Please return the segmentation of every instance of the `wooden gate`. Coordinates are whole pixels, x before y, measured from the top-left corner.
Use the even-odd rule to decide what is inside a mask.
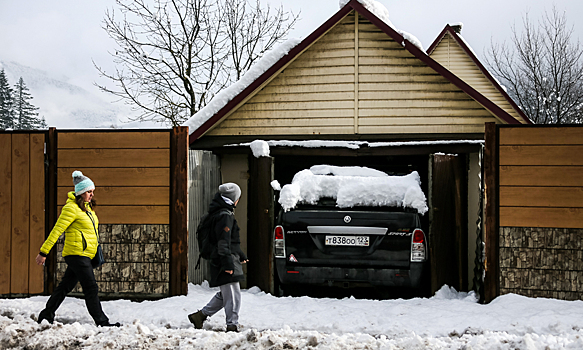
[[[46,132],[16,132],[0,133],[0,287],[0,295],[13,295],[13,296],[42,293],[44,289],[44,269],[35,264],[35,258],[45,237],[45,165],[44,148]]]
[[[446,284],[458,290],[467,290],[468,286],[467,276],[468,274],[466,261],[467,257],[468,236],[467,231],[467,196],[466,161],[462,156],[456,155],[433,154],[432,171],[431,218],[429,243],[430,247],[431,271],[431,289],[432,294]]]
[[[583,299],[583,191],[583,126],[562,126],[535,125],[529,126],[502,126],[488,123],[486,127],[486,156],[485,160],[486,200],[486,276],[485,283],[487,302],[501,294],[513,293],[534,297],[545,297],[572,300]]]
[[[21,296],[51,292],[67,267],[60,253],[63,247],[63,239],[58,241],[47,258],[45,268],[35,265],[35,257],[54,224],[67,197],[67,192],[73,189],[71,173],[79,169],[96,182],[100,236],[107,264],[94,271],[102,295],[152,298],[187,294],[187,219],[188,127],[178,127],[171,130],[72,130],[58,132],[54,129],[30,132],[18,131],[0,132],[0,296]]]
[[[56,164],[57,198],[52,201],[51,207],[56,205],[59,213],[67,197],[67,192],[72,190],[72,180],[71,175],[74,170],[80,170],[96,183],[97,214],[100,222],[99,227],[101,243],[107,263],[94,271],[101,295],[143,298],[182,295],[187,294],[187,185],[188,153],[187,142],[188,128],[178,127],[171,130],[76,130],[58,131],[55,144],[56,159],[51,164]],[[56,268],[56,274],[49,275],[58,281],[66,269],[66,263],[58,252],[62,247],[62,243],[58,243],[49,256],[51,262]],[[80,293],[79,285],[72,293]]]
[[[250,157],[249,166],[250,176],[249,180],[248,225],[247,236],[249,261],[248,266],[247,287],[258,286],[261,290],[273,292],[274,286],[273,275],[274,277],[273,256],[273,238],[272,234],[274,217],[273,190],[270,184],[274,177],[273,162],[273,157],[259,157],[261,158]]]

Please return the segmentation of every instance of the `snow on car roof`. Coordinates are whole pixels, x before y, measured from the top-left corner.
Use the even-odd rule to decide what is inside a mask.
[[[419,174],[415,171],[405,176],[391,176],[381,171],[365,167],[342,167],[327,165],[315,165],[309,169],[305,169],[295,174],[291,184],[283,186],[280,193],[279,202],[285,211],[292,209],[299,203],[315,204],[322,198],[334,198],[339,208],[348,208],[358,206],[382,206],[414,208],[421,214],[425,214],[428,209],[425,196],[420,186],[421,182]]]

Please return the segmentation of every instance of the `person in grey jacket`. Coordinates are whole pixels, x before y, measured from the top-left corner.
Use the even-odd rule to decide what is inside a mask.
[[[209,214],[214,222],[213,229],[214,236],[211,240],[215,245],[211,254],[210,267],[211,276],[209,284],[212,287],[219,287],[220,289],[202,309],[187,316],[197,329],[201,329],[205,320],[224,308],[226,316],[227,331],[238,331],[238,323],[241,300],[240,281],[244,279],[242,264],[249,261],[240,248],[240,236],[239,227],[234,216],[234,210],[241,196],[241,191],[238,185],[234,183],[225,183],[220,186],[209,207]]]

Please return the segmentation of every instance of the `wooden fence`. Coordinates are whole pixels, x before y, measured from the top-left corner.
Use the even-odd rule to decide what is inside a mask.
[[[77,130],[57,131],[53,128],[46,132],[37,134],[3,133],[0,138],[1,184],[11,183],[11,192],[0,191],[0,216],[5,219],[7,211],[12,211],[11,239],[2,239],[2,243],[13,242],[2,258],[19,255],[26,245],[26,260],[21,257],[10,273],[22,275],[23,265],[34,263],[34,259],[43,241],[54,225],[69,191],[73,190],[72,171],[79,170],[92,179],[96,185],[95,198],[97,202],[96,212],[100,221],[99,232],[107,264],[95,271],[102,296],[154,297],[187,294],[187,205],[188,129],[180,127],[170,130]],[[7,291],[2,282],[0,294],[31,294],[52,291],[67,266],[61,256],[63,242],[62,237],[47,259],[47,273],[43,281],[43,271],[37,266],[26,267],[34,274],[34,289],[20,286]],[[36,224],[34,210],[43,212],[41,223]],[[1,227],[0,238],[5,237],[6,228]],[[6,273],[0,269],[0,279],[5,278]],[[5,157],[11,157],[12,162],[4,162]],[[24,230],[24,220],[31,223]],[[37,202],[31,198],[43,198]],[[21,151],[27,146],[28,153]],[[27,157],[31,159],[30,164],[26,163]],[[44,212],[45,205],[47,209],[46,218]],[[9,203],[5,198],[13,198]]]
[[[499,126],[487,125],[486,146],[490,161],[490,171],[486,173],[487,207],[487,265],[487,282],[490,300],[498,294],[513,293],[536,297],[548,297],[572,300],[583,298],[583,175],[583,126]]]
[[[0,295],[22,295],[42,293],[44,289],[43,270],[33,262],[45,237],[45,177],[44,156],[45,132],[1,132],[0,138]]]

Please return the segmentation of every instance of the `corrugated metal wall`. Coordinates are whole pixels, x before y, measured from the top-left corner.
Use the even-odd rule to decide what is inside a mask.
[[[189,234],[188,243],[188,283],[199,284],[209,279],[210,274],[208,261],[201,259],[201,265],[199,269],[195,269],[198,258],[198,246],[196,238],[196,228],[200,219],[208,211],[208,206],[221,183],[220,162],[219,158],[211,152],[199,150],[189,150],[189,175],[188,202],[189,200],[188,227]]]

